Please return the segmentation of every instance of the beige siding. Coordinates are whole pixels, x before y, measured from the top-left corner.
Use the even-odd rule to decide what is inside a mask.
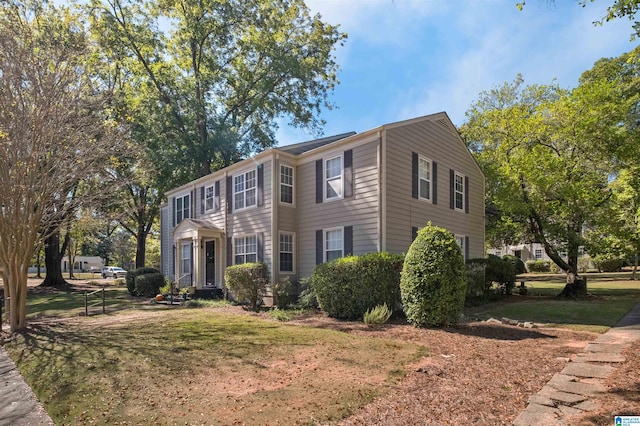
[[[353,249],[355,255],[378,251],[378,183],[377,160],[378,140],[362,145],[353,147],[354,196],[348,198],[316,204],[316,176],[315,161],[302,162],[297,168],[297,188],[298,232],[297,236],[298,248],[298,276],[303,277],[310,276],[315,266],[316,253],[315,240],[316,230],[342,226],[353,226]],[[327,151],[322,158],[327,158],[340,154],[350,146],[334,151]],[[280,213],[285,209],[281,208]]]
[[[284,277],[288,277],[292,281],[297,280],[299,267],[300,255],[298,240],[298,211],[297,207],[299,182],[299,178],[297,169],[292,162],[286,161],[278,160],[276,170],[276,180],[278,187],[273,191],[274,201],[277,205],[277,216],[276,229],[273,230],[273,234],[276,239],[275,244],[276,250],[279,250],[279,240],[278,231],[291,232],[295,233],[294,250],[294,273],[286,273],[280,274],[279,270],[275,281],[280,282]],[[280,180],[280,163],[294,168],[294,205],[280,203],[280,194],[279,190]],[[276,268],[279,268],[279,253],[275,253]]]
[[[165,204],[166,205],[161,206],[160,213],[161,243],[161,272],[171,279],[175,278],[170,274],[171,270],[171,263],[173,259],[172,224],[170,223],[169,206]]]
[[[271,217],[272,187],[271,182],[272,164],[271,160],[264,163],[264,202],[263,206],[250,208],[236,212],[235,209],[228,217],[227,237],[231,238],[249,235],[262,232],[264,237],[263,244],[263,260],[267,265],[271,265]],[[251,168],[244,168],[234,173],[233,176],[251,170]],[[221,187],[225,186],[226,182],[221,182]]]
[[[203,184],[196,187],[196,213],[195,217],[199,219],[205,219],[212,222],[217,227],[221,229],[225,229],[225,213],[224,209],[226,208],[225,198],[226,194],[225,187],[225,181],[224,176],[220,175],[215,179],[208,181]],[[212,210],[206,211],[202,214],[202,207],[203,203],[202,196],[202,192],[201,188],[215,185],[216,180],[220,180],[220,207],[218,211]]]
[[[441,123],[426,120],[388,129],[386,136],[386,250],[397,253],[406,252],[411,243],[412,227],[423,227],[429,220],[435,225],[443,227],[455,234],[469,237],[469,257],[484,257],[484,178],[467,149],[454,131]],[[437,204],[412,198],[412,151],[438,163],[437,190]],[[450,209],[450,168],[469,177],[469,214]]]

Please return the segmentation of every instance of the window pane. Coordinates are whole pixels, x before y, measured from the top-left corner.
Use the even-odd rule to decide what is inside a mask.
[[[245,263],[245,259],[244,255],[236,255],[234,259],[234,264],[241,264]]]
[[[342,251],[340,250],[336,251],[327,251],[327,259],[325,260],[329,261],[337,259],[341,257],[342,257]]]
[[[420,196],[421,198],[429,200],[430,198],[430,187],[429,182],[424,180],[420,179],[419,183],[420,185]]]
[[[429,181],[430,179],[430,172],[431,164],[430,162],[426,160],[421,158],[419,162],[419,175],[420,179],[423,179]]]
[[[293,202],[293,198],[292,187],[290,186],[282,185],[281,188],[281,202],[286,203],[291,203]]]
[[[255,174],[256,176],[256,174],[254,169],[253,171],[247,172],[245,176],[246,176],[246,187],[247,189],[251,188],[255,188],[256,184]]]
[[[246,257],[246,263],[250,263],[257,262],[257,258],[256,254],[247,254]]]
[[[342,160],[341,156],[336,158],[330,159],[326,161],[326,178],[330,178],[334,177],[341,176],[342,170]]]
[[[244,208],[244,193],[242,192],[235,194],[235,208],[238,209]]]
[[[292,272],[293,270],[293,254],[291,253],[281,253],[280,256],[280,271],[287,272]]]
[[[239,175],[241,176],[237,176],[234,178],[235,184],[235,192],[243,191],[244,189],[244,175]]]
[[[256,204],[256,192],[255,187],[254,189],[250,189],[246,190],[245,195],[246,193],[246,198],[245,205],[246,207],[253,206]]]
[[[287,185],[293,185],[293,169],[287,166],[281,166],[281,183]]]
[[[456,203],[455,207],[458,209],[463,209],[463,194],[459,192],[456,192],[455,197],[455,203]]]

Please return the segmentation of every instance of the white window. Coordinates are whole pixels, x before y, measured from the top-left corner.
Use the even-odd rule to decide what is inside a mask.
[[[464,185],[464,176],[456,172],[455,175],[454,187],[455,205],[455,209],[458,210],[464,211],[465,208],[464,203],[465,194],[464,191],[465,190]]]
[[[191,274],[191,242],[183,242],[181,245],[181,263],[180,274]]]
[[[175,210],[176,225],[180,223],[184,219],[191,218],[190,211],[191,202],[190,197],[190,193],[180,197],[176,197],[175,202]]]
[[[494,256],[495,255],[499,257],[502,257],[502,250],[495,250],[494,252]]]
[[[327,262],[339,258],[343,257],[344,253],[343,248],[344,248],[343,239],[343,228],[336,228],[334,229],[328,229],[324,231],[324,245],[325,261]]]
[[[240,237],[234,239],[234,264],[241,264],[253,262],[257,262],[257,238],[254,234],[253,236]]]
[[[294,272],[294,234],[292,233],[281,232],[279,238],[279,249],[280,272]]]
[[[343,197],[343,167],[342,156],[338,156],[329,159],[325,159],[324,168],[325,200],[339,199]]]
[[[284,165],[280,165],[280,202],[287,204],[293,204],[294,174],[294,168]]]
[[[427,159],[420,157],[419,160],[419,198],[426,200],[431,200],[431,195],[432,191],[431,184],[432,181],[431,176],[431,161]]]
[[[214,210],[215,206],[215,187],[216,186],[212,185],[205,188],[205,211],[207,212],[213,210]]]
[[[534,253],[535,260],[541,260],[543,257],[543,253],[542,249],[536,249],[535,248]]]
[[[234,209],[239,210],[255,206],[256,204],[256,170],[252,170],[234,177]]]
[[[466,262],[466,257],[465,236],[456,235],[455,237],[456,241],[460,248],[463,256],[463,258]]]

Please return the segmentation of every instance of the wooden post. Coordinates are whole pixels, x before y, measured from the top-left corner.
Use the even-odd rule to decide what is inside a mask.
[[[88,295],[87,291],[84,292],[85,298],[85,316],[88,317]]]
[[[102,286],[102,300],[103,314],[107,313],[106,312],[105,299],[105,288],[106,287]]]

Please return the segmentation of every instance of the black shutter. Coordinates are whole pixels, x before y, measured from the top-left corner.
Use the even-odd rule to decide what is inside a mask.
[[[173,255],[170,264],[170,274],[174,276],[174,280],[175,278],[175,274],[176,250],[177,252],[176,248],[175,243],[172,247],[172,251]]]
[[[190,278],[189,276],[190,284],[191,286],[195,286],[194,275],[194,250],[193,243],[191,243],[190,246]]]
[[[263,256],[264,248],[264,234],[263,232],[259,232],[258,231],[256,241],[257,239],[257,261],[259,262],[263,262],[264,260],[264,254]]]
[[[437,175],[437,162],[433,161],[432,164],[432,202],[433,204],[437,204],[437,182],[438,184]]]
[[[465,261],[469,259],[469,238],[470,237],[466,236],[464,238],[464,247],[465,251],[464,255],[465,257]]]
[[[419,182],[419,173],[418,154],[412,151],[412,197],[418,200]]]
[[[260,207],[264,205],[264,164],[259,164],[257,168],[257,206]]]
[[[176,225],[175,204],[175,197],[172,197],[171,200],[171,211],[170,213],[171,217],[172,227],[175,227]]]
[[[227,237],[227,267],[233,265],[233,252],[232,239],[231,237]]]
[[[215,185],[214,204],[214,211],[216,211],[220,210],[220,182],[218,179],[216,182],[215,180]]]
[[[344,198],[352,197],[354,193],[353,171],[352,160],[353,162],[352,155],[352,150],[348,150],[344,152]]]
[[[203,185],[201,188],[201,214],[204,214],[205,212],[205,188]]]
[[[450,208],[453,209],[455,208],[455,173],[453,169],[450,169]]]
[[[344,256],[349,256],[353,255],[353,226],[347,226],[345,227],[344,228],[344,236],[343,234],[344,242]]]
[[[226,180],[226,196],[227,212],[230,213],[233,211],[232,203],[233,201],[233,180],[232,176],[228,176]]]
[[[417,238],[418,228],[419,227],[412,227],[412,233],[411,240],[412,242]]]
[[[195,218],[196,214],[195,213],[196,204],[195,199],[195,191],[193,190],[191,191],[190,192],[190,196],[191,206],[189,210],[189,218]]]
[[[323,160],[321,159],[316,161],[316,203],[323,203]]]
[[[324,256],[323,251],[323,230],[317,230],[316,233],[316,265],[323,263]]]
[[[464,197],[465,209],[465,213],[469,214],[469,181],[468,177],[465,176],[464,183],[464,190],[465,192]]]

